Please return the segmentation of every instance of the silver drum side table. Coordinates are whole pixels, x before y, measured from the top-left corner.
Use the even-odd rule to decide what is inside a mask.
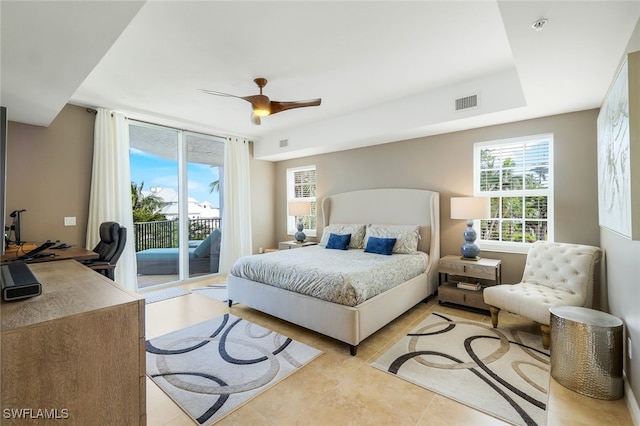
[[[569,389],[590,397],[607,400],[620,399],[623,395],[623,324],[621,320],[609,314],[595,310],[581,307],[562,306],[550,308],[551,343],[550,348],[551,376],[561,384]]]

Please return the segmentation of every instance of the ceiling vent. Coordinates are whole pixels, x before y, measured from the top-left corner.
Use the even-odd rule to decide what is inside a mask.
[[[282,139],[284,140],[280,140],[279,143],[280,148],[287,147],[288,145],[288,139]]]
[[[462,98],[456,99],[455,102],[455,110],[458,111],[478,107],[478,95],[472,95]]]

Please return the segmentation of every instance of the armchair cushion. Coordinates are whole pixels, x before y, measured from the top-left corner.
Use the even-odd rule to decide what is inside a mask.
[[[483,294],[485,303],[491,306],[499,307],[507,311],[521,315],[541,324],[550,325],[550,317],[549,308],[555,306],[583,306],[584,300],[584,296],[570,293],[560,289],[556,289],[545,286],[523,282],[519,284],[494,286],[485,288]]]

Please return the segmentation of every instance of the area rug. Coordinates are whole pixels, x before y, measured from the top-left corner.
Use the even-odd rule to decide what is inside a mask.
[[[147,341],[147,375],[191,417],[200,425],[212,424],[319,356],[322,352],[309,346],[230,314],[221,316]]]
[[[546,412],[549,384],[549,351],[543,349],[540,336],[519,331],[502,328],[493,329],[490,325],[433,312],[424,321],[375,361],[372,366],[515,425],[546,425]]]
[[[153,303],[164,300],[189,294],[191,293],[179,287],[172,287],[164,289],[155,291],[140,293],[145,299],[145,303],[148,304]]]
[[[227,292],[227,288],[226,284],[214,284],[204,287],[191,289],[191,291],[197,294],[201,294],[207,297],[226,303],[228,302]],[[238,302],[234,302],[235,305]]]

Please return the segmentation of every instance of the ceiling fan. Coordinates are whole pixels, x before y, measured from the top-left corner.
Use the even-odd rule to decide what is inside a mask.
[[[221,96],[233,97],[245,100],[252,104],[252,114],[251,118],[253,123],[259,125],[261,124],[261,117],[272,115],[279,112],[291,109],[312,106],[319,106],[321,103],[321,99],[316,99],[300,101],[271,101],[267,96],[262,94],[262,89],[267,85],[267,80],[263,78],[256,78],[254,81],[260,89],[260,93],[256,95],[246,96],[238,96],[221,92],[214,91],[203,89],[197,89],[206,94]]]

